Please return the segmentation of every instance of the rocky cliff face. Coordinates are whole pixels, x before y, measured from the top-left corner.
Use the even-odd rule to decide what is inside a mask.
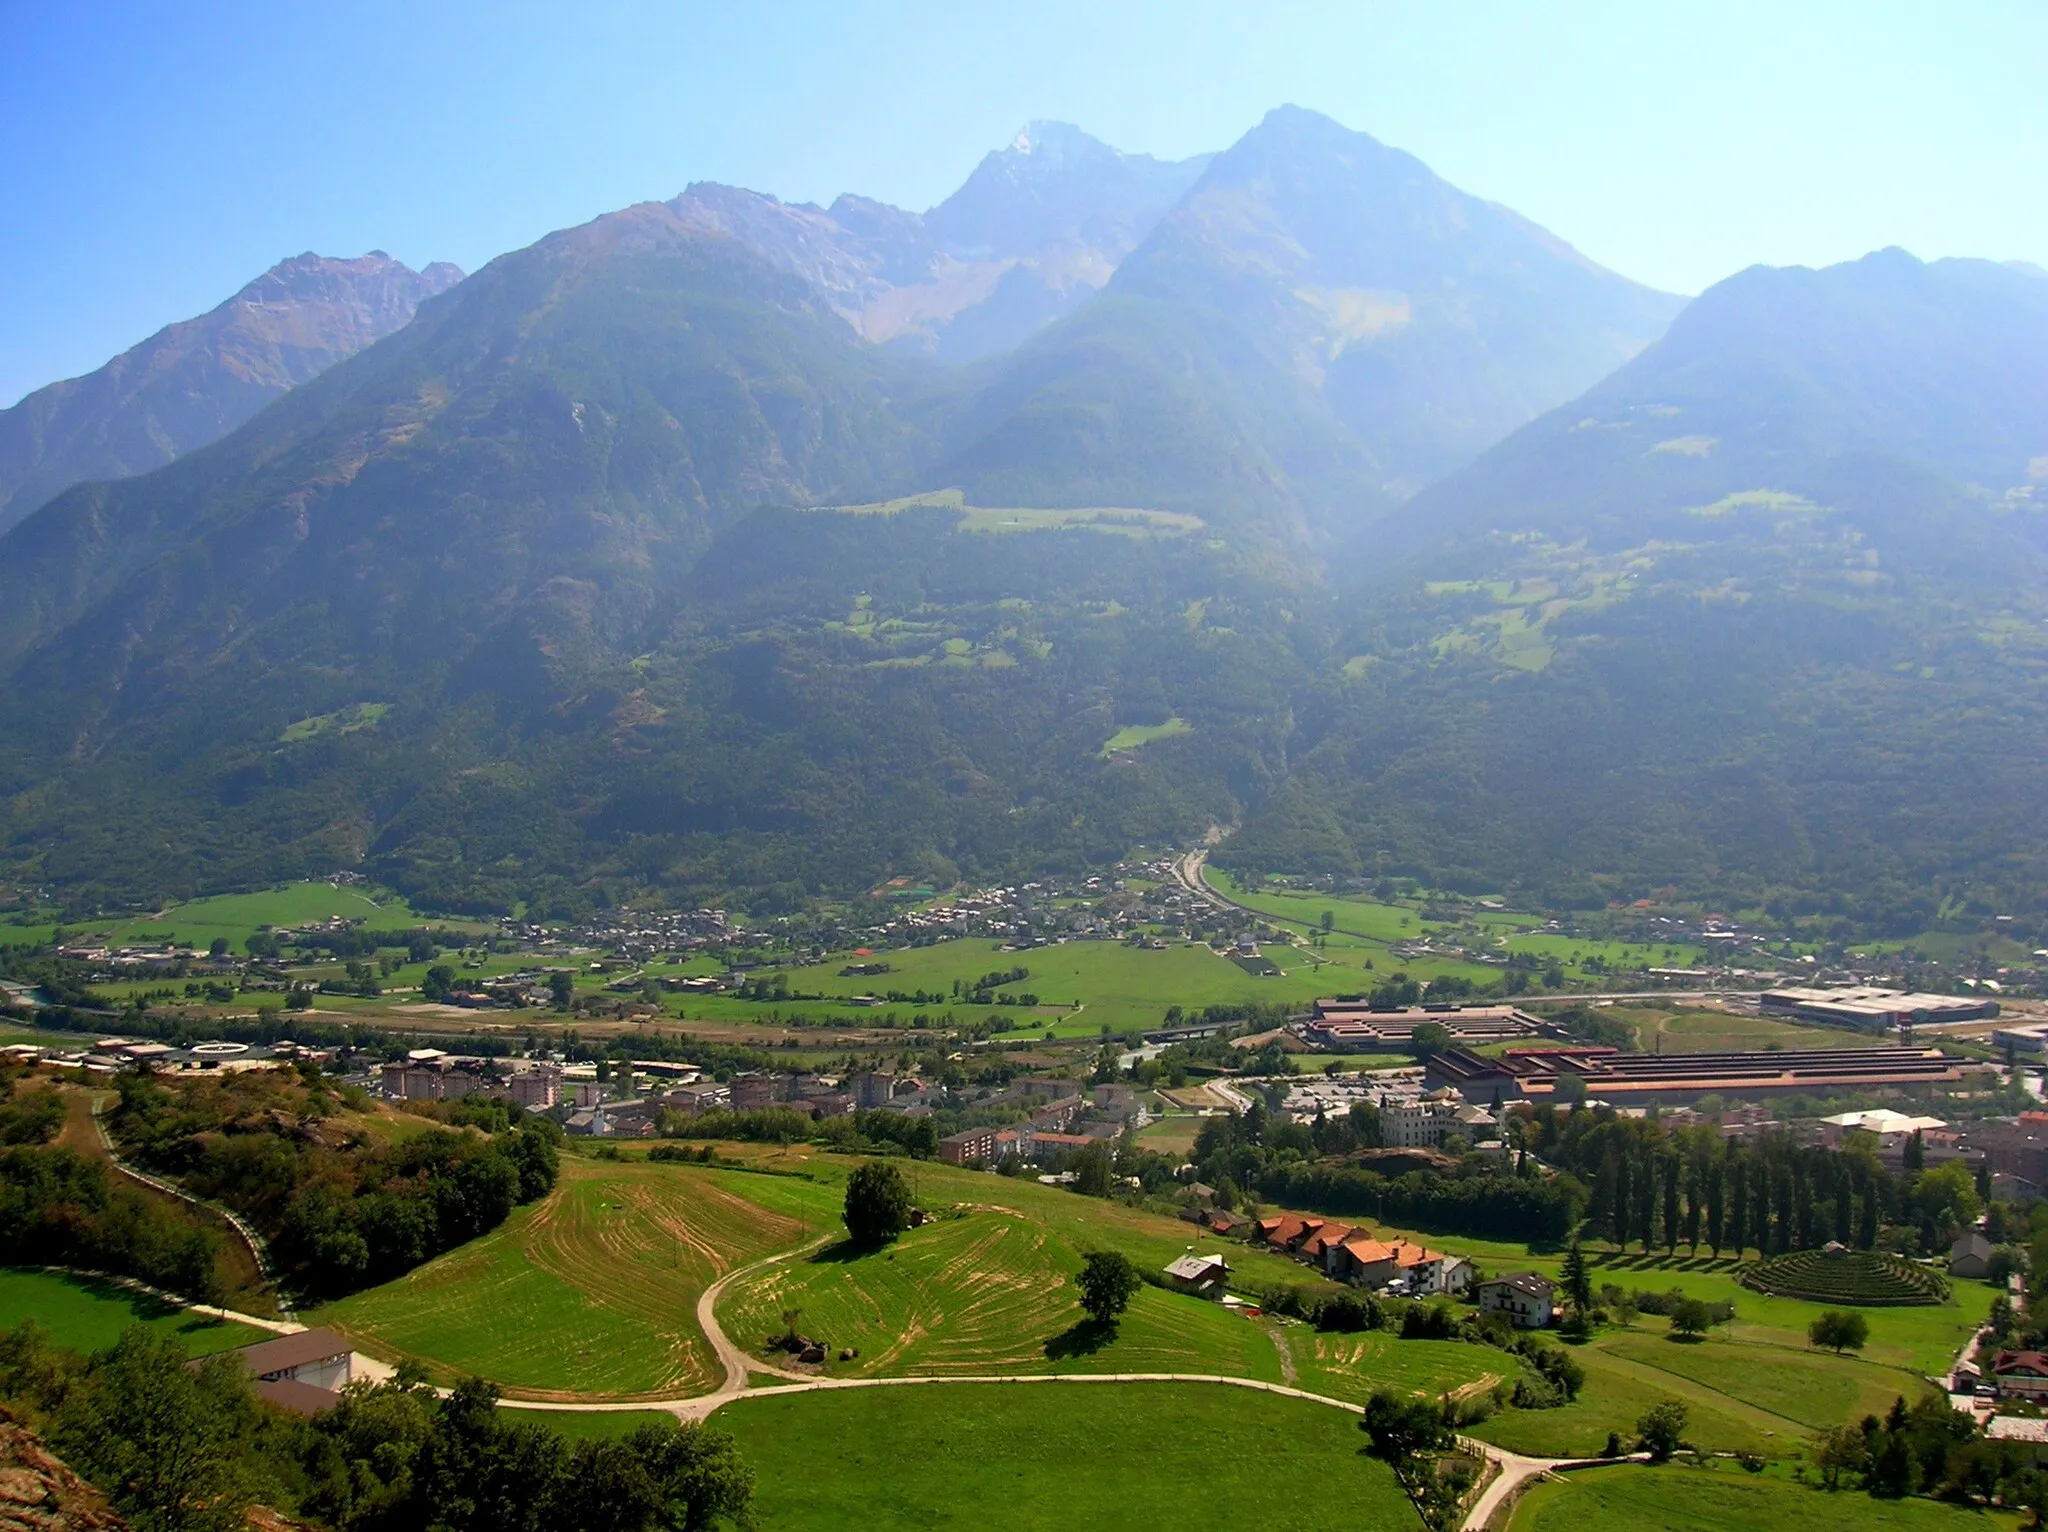
[[[49,385],[0,414],[0,532],[75,483],[130,477],[218,439],[279,396],[408,323],[421,302],[462,280],[459,268],[440,262],[419,273],[379,251],[348,261],[308,253],[279,263],[207,315],[174,324],[86,376]]]
[[[987,155],[959,191],[923,215],[847,194],[823,209],[711,183],[694,184],[670,206],[693,226],[728,235],[816,288],[861,337],[949,361],[963,361],[1007,351],[1102,288],[1126,256],[1201,173],[1208,156],[1173,163],[1121,152],[1068,124],[1032,123],[1007,147]]]
[[[35,1433],[0,1414],[0,1532],[127,1532],[128,1524],[113,1513],[104,1496],[50,1452]]]

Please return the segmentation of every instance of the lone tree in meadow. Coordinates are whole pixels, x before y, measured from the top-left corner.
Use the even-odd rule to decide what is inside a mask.
[[[1838,1356],[1848,1349],[1861,1350],[1867,1341],[1869,1332],[1868,1320],[1862,1315],[1852,1312],[1830,1310],[1822,1313],[1809,1326],[1809,1342],[1814,1346],[1831,1348]]]
[[[1655,1405],[1637,1421],[1637,1435],[1640,1448],[1648,1453],[1653,1462],[1667,1462],[1681,1445],[1688,1414],[1686,1406],[1678,1400],[1666,1399]]]
[[[1083,1268],[1076,1280],[1081,1308],[1099,1325],[1110,1325],[1125,1311],[1141,1285],[1141,1277],[1135,1265],[1119,1251],[1096,1251],[1086,1254]]]
[[[1700,1299],[1687,1297],[1678,1301],[1670,1310],[1670,1330],[1674,1336],[1691,1339],[1705,1334],[1712,1324],[1713,1315],[1708,1305]]]
[[[878,1249],[909,1227],[912,1204],[911,1191],[897,1167],[886,1160],[868,1159],[858,1166],[848,1180],[842,1217],[853,1245],[865,1249]]]

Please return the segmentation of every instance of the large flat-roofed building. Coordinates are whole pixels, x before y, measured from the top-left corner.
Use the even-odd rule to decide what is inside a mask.
[[[1406,1050],[1417,1025],[1439,1024],[1448,1030],[1454,1043],[1470,1045],[1531,1038],[1542,1033],[1541,1022],[1512,1006],[1418,1006],[1374,1009],[1361,1000],[1321,998],[1298,1027],[1304,1039],[1317,1045],[1347,1051]]]
[[[1428,1060],[1425,1078],[1433,1085],[1455,1088],[1467,1101],[1486,1102],[1494,1096],[1540,1102],[1556,1099],[1560,1080],[1573,1076],[1584,1085],[1584,1096],[1617,1105],[1687,1104],[1709,1094],[1740,1098],[1882,1090],[1961,1082],[1960,1065],[1936,1048],[1888,1047],[1666,1054],[1624,1054],[1613,1050],[1536,1048],[1509,1051],[1494,1059],[1453,1048]]]
[[[1997,1017],[2000,1007],[1995,1000],[1973,996],[1949,996],[1908,992],[1869,986],[1826,988],[1791,987],[1765,992],[1759,999],[1763,1012],[1824,1024],[1880,1031],[1904,1025],[1967,1021]]]

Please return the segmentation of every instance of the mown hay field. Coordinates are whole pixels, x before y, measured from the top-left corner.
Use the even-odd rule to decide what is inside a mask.
[[[1522,1370],[1518,1360],[1502,1350],[1458,1341],[1404,1339],[1383,1330],[1354,1333],[1320,1332],[1304,1325],[1286,1325],[1279,1334],[1296,1371],[1299,1388],[1360,1404],[1381,1388],[1432,1398],[1445,1393],[1485,1392],[1503,1381],[1511,1387]]]
[[[732,1433],[756,1476],[755,1513],[760,1526],[779,1532],[867,1532],[868,1528],[1000,1526],[1012,1532],[1071,1532],[1074,1528],[1155,1526],[1184,1521],[1254,1532],[1320,1527],[1335,1519],[1356,1532],[1419,1532],[1421,1521],[1385,1464],[1366,1454],[1356,1415],[1327,1406],[1223,1385],[1046,1383],[944,1384],[747,1397],[718,1411],[711,1423]]]
[[[824,1372],[836,1376],[987,1375],[1077,1371],[1209,1373],[1279,1381],[1280,1360],[1266,1325],[1206,1300],[1145,1286],[1110,1333],[1084,1323],[1073,1281],[1082,1264],[1080,1253],[1041,1225],[1002,1211],[974,1211],[913,1229],[881,1251],[852,1256],[837,1245],[806,1259],[764,1268],[726,1291],[717,1315],[735,1342],[761,1356],[768,1338],[784,1333],[786,1311],[801,1311],[797,1329],[833,1348]],[[856,1349],[857,1357],[837,1360],[841,1348]]]
[[[659,1397],[707,1390],[720,1378],[710,1346],[695,1324],[694,1304],[706,1286],[738,1265],[799,1244],[837,1214],[837,1199],[803,1180],[668,1164],[591,1162],[568,1158],[557,1190],[538,1205],[517,1211],[501,1228],[381,1287],[323,1307],[308,1319],[342,1330],[375,1354],[418,1359],[442,1382],[474,1373],[528,1397]]]
[[[1805,1532],[1996,1532],[2009,1532],[2021,1523],[2018,1514],[1956,1506],[1926,1499],[1880,1500],[1864,1494],[1832,1493],[1773,1474],[1751,1475],[1725,1460],[1705,1469],[1669,1464],[1654,1468],[1631,1466],[1585,1470],[1532,1488],[1515,1507],[1507,1532],[1745,1532],[1749,1529],[1799,1527]]]

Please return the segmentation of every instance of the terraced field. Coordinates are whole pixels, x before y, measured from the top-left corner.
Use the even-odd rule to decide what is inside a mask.
[[[1043,1226],[1006,1212],[984,1210],[944,1219],[909,1232],[887,1250],[851,1258],[831,1249],[808,1260],[768,1268],[727,1291],[717,1315],[734,1341],[759,1353],[766,1339],[785,1330],[784,1311],[801,1309],[801,1332],[826,1341],[836,1354],[824,1371],[839,1376],[954,1376],[1073,1371],[1205,1372],[1280,1380],[1280,1359],[1265,1326],[1212,1303],[1148,1287],[1141,1290],[1111,1339],[1083,1327],[1072,1279],[1082,1264],[1078,1251]],[[839,1347],[859,1352],[850,1362],[835,1359]]]
[[[518,1212],[496,1231],[387,1285],[325,1307],[309,1320],[334,1326],[379,1354],[417,1358],[441,1381],[476,1373],[527,1397],[651,1397],[707,1390],[722,1376],[693,1316],[696,1298],[712,1281],[741,1263],[796,1245],[837,1215],[836,1198],[811,1183],[795,1179],[674,1165],[597,1163],[568,1159],[557,1191],[539,1205]]]
[[[1880,1307],[1930,1305],[1948,1300],[1951,1286],[1942,1274],[1879,1251],[1827,1253],[1801,1249],[1745,1268],[1740,1279],[1744,1286],[1765,1294],[1799,1297],[1818,1302]]]

